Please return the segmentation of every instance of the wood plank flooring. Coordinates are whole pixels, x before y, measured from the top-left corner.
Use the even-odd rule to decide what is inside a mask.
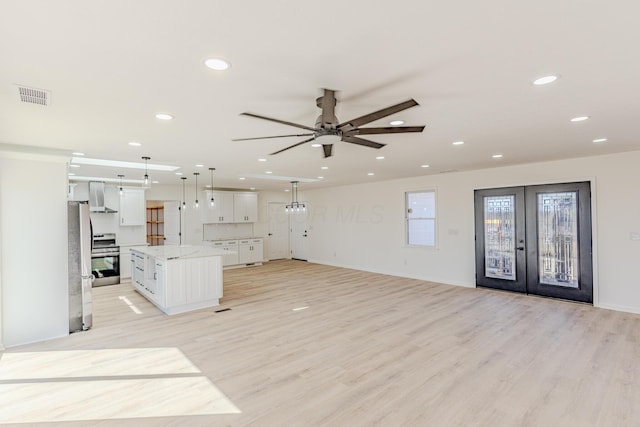
[[[526,426],[637,426],[640,422],[640,316],[566,302],[482,289],[470,289],[283,259],[257,267],[224,271],[224,296],[220,307],[167,317],[125,284],[94,289],[94,329],[64,338],[10,349],[0,357],[0,424],[62,426]]]

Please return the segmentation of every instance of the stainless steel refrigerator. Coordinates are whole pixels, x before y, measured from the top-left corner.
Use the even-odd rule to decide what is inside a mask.
[[[92,235],[89,204],[87,201],[69,201],[68,206],[68,269],[69,291],[69,332],[75,332],[89,329],[92,325],[92,298],[91,293],[93,276],[91,270],[91,255]]]

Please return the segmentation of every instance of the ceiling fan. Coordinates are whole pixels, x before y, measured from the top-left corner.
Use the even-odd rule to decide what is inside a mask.
[[[323,111],[316,120],[315,127],[308,126],[246,112],[241,115],[262,119],[299,128],[309,131],[308,133],[236,139],[232,141],[240,141],[275,138],[292,137],[311,137],[302,141],[272,153],[274,155],[311,141],[318,140],[322,145],[325,158],[332,156],[333,144],[336,140],[378,149],[386,145],[359,137],[362,135],[384,134],[397,133],[422,132],[425,126],[398,126],[382,127],[360,128],[360,126],[415,106],[419,105],[415,100],[411,99],[403,102],[365,115],[351,120],[340,123],[335,115],[336,98],[334,90],[324,89],[324,95],[316,99],[316,105]]]

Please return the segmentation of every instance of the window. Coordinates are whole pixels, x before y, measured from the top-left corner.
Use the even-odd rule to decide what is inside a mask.
[[[434,190],[429,191],[423,191],[409,192],[405,193],[405,209],[407,244],[417,246],[435,247],[436,200],[436,195]]]

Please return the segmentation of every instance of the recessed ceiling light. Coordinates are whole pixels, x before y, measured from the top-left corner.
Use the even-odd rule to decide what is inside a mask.
[[[157,119],[162,120],[171,120],[175,117],[170,114],[166,113],[156,113],[155,116]]]
[[[261,162],[265,162],[268,160],[265,158],[259,158],[258,161]]]
[[[73,152],[72,155],[77,156],[84,156],[85,154],[86,153],[78,152]]]
[[[591,142],[597,143],[600,143],[605,142],[609,139],[606,138],[597,138],[599,139],[595,139]]]
[[[203,168],[205,166],[201,164],[196,164],[195,167],[199,168]]]
[[[536,79],[533,82],[534,85],[545,85],[553,82],[557,80],[559,77],[558,75],[548,75]]]
[[[376,160],[382,160],[386,157],[382,156],[378,156],[377,155]]]
[[[405,122],[402,120],[394,120],[389,123],[392,126],[399,126],[404,124]]]
[[[314,143],[310,145],[312,146],[310,147],[318,148],[322,146],[323,145],[318,143]]]
[[[132,141],[128,143],[128,145],[136,147],[139,147],[143,145],[140,142]]]
[[[374,173],[372,172],[370,172],[366,175],[370,176],[374,176]]]
[[[270,171],[267,171],[264,173],[268,174],[272,174],[274,172]]]
[[[181,176],[179,175],[183,175],[183,173],[181,172],[175,172],[175,174]]]
[[[431,166],[427,164],[424,164],[419,167],[424,168],[428,168]]]
[[[286,192],[287,192],[291,191],[288,189],[283,190]]]
[[[575,117],[569,120],[572,122],[580,122],[588,120],[591,117],[587,116],[577,116],[579,117]]]
[[[492,155],[492,157],[498,159],[496,158],[501,158],[504,156],[501,154],[496,154]]]
[[[317,179],[324,179],[324,176],[318,176]]]
[[[68,176],[75,176],[75,173],[68,173]]]
[[[230,67],[230,63],[227,61],[223,59],[219,58],[210,58],[204,61],[204,62],[207,67],[214,70],[218,71],[222,71],[226,70]]]
[[[328,168],[328,166],[322,166],[321,169],[323,170],[327,170]]]
[[[159,184],[160,182],[155,180],[151,182],[153,183],[151,184]]]
[[[71,164],[68,166],[75,168],[80,168],[80,165],[75,164]]]
[[[240,177],[239,180],[244,180],[247,178],[243,177]]]
[[[254,187],[250,187],[250,191],[251,189],[252,191],[257,189]]]
[[[454,145],[462,145],[466,142],[462,141],[455,141],[451,144]]]

